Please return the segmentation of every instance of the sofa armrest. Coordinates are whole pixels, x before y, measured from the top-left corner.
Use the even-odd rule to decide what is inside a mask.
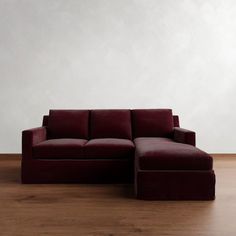
[[[46,127],[40,127],[36,128],[25,130],[22,133],[22,158],[26,158],[28,159],[32,158],[32,147],[36,144],[45,140],[46,140],[47,134]]]
[[[181,143],[189,144],[194,146],[196,145],[195,136],[195,132],[185,129],[177,127],[174,127],[174,141]]]

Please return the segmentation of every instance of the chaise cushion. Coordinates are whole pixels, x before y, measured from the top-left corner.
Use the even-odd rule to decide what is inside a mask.
[[[88,139],[88,133],[89,111],[87,110],[50,110],[49,115],[47,129],[48,127],[48,133],[50,138],[75,138]]]
[[[94,139],[90,140],[85,144],[84,149],[84,153],[86,158],[132,158],[134,155],[134,145],[132,141],[127,139],[106,138],[101,138],[103,139]]]
[[[83,151],[82,149],[85,144],[88,140],[80,139],[51,139],[39,143],[33,146],[33,156],[34,158],[47,159],[60,159],[83,158]]]
[[[92,110],[91,113],[91,119],[90,123],[91,127],[90,132],[91,130],[91,137],[92,139],[97,138],[113,138],[130,139],[132,138],[131,131],[131,117],[130,110],[120,109],[114,110],[116,109],[112,110]]]
[[[134,137],[166,137],[170,136],[173,131],[173,121],[172,110],[170,109],[135,109],[137,110],[132,110],[132,117],[133,133]]]
[[[136,138],[134,141],[136,147],[136,151],[135,158],[138,163],[141,170],[211,170],[213,162],[212,157],[206,153],[191,145],[179,143],[177,143],[167,138]]]

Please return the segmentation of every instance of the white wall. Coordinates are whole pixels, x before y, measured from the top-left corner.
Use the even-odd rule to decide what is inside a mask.
[[[21,133],[23,129],[39,126],[43,115],[51,108],[172,108],[175,114],[180,114],[181,126],[197,131],[197,143],[200,148],[210,152],[236,153],[236,0],[68,0],[0,0],[0,153],[12,153],[21,151]]]

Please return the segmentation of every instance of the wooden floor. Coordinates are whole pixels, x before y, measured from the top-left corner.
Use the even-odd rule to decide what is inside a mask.
[[[22,185],[20,182],[20,159],[5,157],[0,159],[0,236],[10,235],[15,236],[22,235],[27,236],[48,235],[65,236],[76,235],[82,236],[91,235],[104,235],[109,236],[122,235],[145,235],[150,236],[155,235],[165,236],[169,235],[182,236],[236,236],[236,157],[232,156],[222,156],[219,155],[214,158],[214,166],[217,178],[216,195],[216,201],[161,201],[146,201],[136,200],[133,195],[133,187],[129,185],[34,185]]]

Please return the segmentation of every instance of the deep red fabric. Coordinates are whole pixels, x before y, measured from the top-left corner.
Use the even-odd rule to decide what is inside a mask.
[[[172,110],[168,109],[135,109],[137,110],[132,110],[132,116],[133,136],[136,137],[167,137],[171,135],[173,131],[173,121]]]
[[[47,132],[46,128],[44,127],[40,127],[36,128],[25,130],[22,133],[22,158],[27,159],[31,159],[32,157],[32,149],[33,145],[37,145],[36,144],[46,140]]]
[[[44,115],[43,117],[42,126],[48,126],[48,123],[49,115]]]
[[[88,140],[80,139],[51,139],[39,143],[33,146],[33,156],[34,158],[47,159],[65,159],[78,158],[82,158],[84,157],[83,152],[83,147],[87,141]]]
[[[207,154],[185,143],[193,144],[193,133],[182,129],[172,128],[180,125],[176,116],[172,116],[171,110],[165,109],[149,109],[145,110],[134,110],[131,114],[130,110],[95,110],[91,111],[83,110],[56,110],[50,111],[50,116],[44,116],[43,127],[23,131],[22,138],[22,154],[21,171],[22,183],[125,183],[135,181],[136,196],[140,199],[155,200],[213,200],[215,196],[215,175],[212,169],[212,158]],[[130,139],[136,136],[145,138],[135,139],[136,148]],[[89,140],[89,132],[97,139]],[[56,138],[53,140],[45,140],[48,138]],[[131,120],[132,116],[132,130],[131,127]],[[133,131],[135,136],[131,136]],[[90,114],[93,115],[90,120]]]
[[[138,158],[139,164],[139,168],[143,170],[212,170],[213,161],[211,156],[204,152],[191,145],[184,144],[175,142],[169,139],[165,138],[136,138],[134,141],[136,148],[136,158]]]
[[[88,134],[89,126],[88,128],[89,116],[89,111],[87,110],[50,110],[49,114],[48,123],[48,129],[49,137],[52,138],[75,138],[88,139]]]
[[[136,182],[135,183],[136,195],[138,199],[149,200],[215,200],[215,175],[213,170],[199,171],[183,171],[179,170],[177,171],[167,170],[165,171],[138,171],[135,178]]]
[[[101,139],[94,139],[90,140],[85,144],[84,149],[84,154],[86,158],[134,158],[134,145],[132,141],[127,139],[104,138],[103,138]]]
[[[180,126],[179,121],[179,116],[177,115],[173,115],[173,123],[174,127],[179,127]]]
[[[22,159],[21,177],[22,183],[30,184],[43,183],[100,183],[112,183],[110,184],[119,183],[132,183],[134,178],[133,175],[133,162],[128,159],[61,159],[57,160],[51,159],[36,159],[30,160]]]
[[[179,116],[177,115],[173,115],[173,123],[174,127],[179,127],[180,126],[179,123]],[[49,116],[48,115],[44,115],[43,118],[42,126],[43,124],[43,126],[47,126],[48,124],[48,118]]]
[[[195,132],[185,129],[177,127],[175,127],[174,130],[174,139],[176,142],[188,144],[195,146],[196,145],[195,136]]]
[[[131,129],[131,117],[130,110],[115,109],[113,110],[92,110],[91,112],[90,129],[91,133],[91,137],[92,139],[97,138],[113,138],[130,139],[132,138]]]

